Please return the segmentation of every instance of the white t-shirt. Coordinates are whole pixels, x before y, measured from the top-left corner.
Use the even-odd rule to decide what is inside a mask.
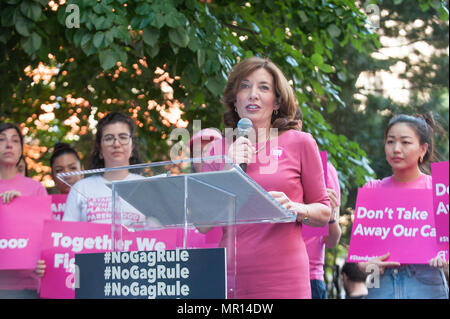
[[[69,193],[65,206],[63,221],[75,221],[101,223],[112,223],[112,189],[106,185],[112,183],[100,175],[96,175],[78,181],[72,188]],[[135,223],[139,223],[145,221],[145,216],[136,210],[133,206],[122,200],[120,203],[121,207],[121,221],[123,225],[127,226]],[[123,181],[140,179],[145,177],[134,174],[129,174]]]

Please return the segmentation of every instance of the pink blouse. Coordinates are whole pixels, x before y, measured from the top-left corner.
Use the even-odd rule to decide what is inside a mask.
[[[260,224],[236,225],[236,297],[253,299],[272,298],[278,299],[311,298],[308,255],[301,233],[301,223],[294,223]],[[267,142],[265,149],[254,155],[254,159],[247,167],[247,174],[267,191],[282,191],[293,201],[301,203],[321,203],[329,206],[329,200],[324,183],[323,170],[317,145],[311,134],[293,130],[289,130],[280,135],[275,141],[271,140]],[[210,150],[210,155],[220,155],[227,154],[229,145],[225,146],[225,140],[214,142]],[[226,247],[229,239],[233,236],[231,227],[224,229],[224,233],[221,243],[221,247]],[[234,265],[234,263],[228,263],[229,273]]]
[[[421,175],[416,179],[410,182],[399,182],[395,180],[393,176],[387,177],[381,180],[372,180],[366,183],[363,188],[397,188],[428,189],[432,189],[432,177],[428,175],[421,173]]]

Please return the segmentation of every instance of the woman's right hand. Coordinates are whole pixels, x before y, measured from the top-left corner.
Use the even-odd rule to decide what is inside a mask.
[[[358,263],[359,268],[363,273],[367,274],[369,269],[366,269],[371,265],[373,265],[377,267],[381,275],[383,274],[386,268],[395,267],[399,267],[402,265],[398,262],[392,261],[384,261],[389,258],[390,254],[391,253],[385,253],[387,254],[377,257],[371,259],[366,262]]]
[[[251,162],[253,153],[255,152],[255,150],[251,143],[249,139],[246,138],[241,136],[237,138],[235,142],[231,145],[227,154],[227,157],[231,159],[233,163],[238,164],[247,163],[247,164]]]
[[[18,191],[14,190],[9,190],[11,191],[6,191],[0,194],[1,199],[3,204],[8,204],[16,197],[22,196],[20,195],[22,194]]]
[[[328,188],[327,189],[327,193],[330,199],[331,211],[334,212],[334,209],[339,206],[338,203],[338,199],[337,194],[334,189]]]

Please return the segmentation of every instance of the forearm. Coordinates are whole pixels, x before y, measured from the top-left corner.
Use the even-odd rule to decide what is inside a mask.
[[[330,218],[331,211],[330,207],[324,204],[320,203],[315,203],[307,204],[291,201],[285,193],[276,191],[270,191],[269,194],[283,206],[287,210],[297,215],[296,221],[305,223],[309,226],[316,227],[322,227],[326,225]]]
[[[341,235],[341,231],[340,224],[339,226],[337,219],[334,223],[330,224],[329,225],[328,231],[328,235],[325,239],[325,244],[327,248],[331,249],[335,247],[338,243],[340,239]]]
[[[307,216],[307,221],[305,221],[305,224],[309,226],[316,227],[321,227],[325,226],[328,222],[330,218],[331,211],[330,207],[320,203],[311,203],[313,204],[308,204],[304,205],[306,208],[306,212],[303,216],[301,221],[305,220],[303,218]]]

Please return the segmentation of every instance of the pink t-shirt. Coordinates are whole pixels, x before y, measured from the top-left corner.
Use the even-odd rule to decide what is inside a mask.
[[[32,270],[0,270],[0,290],[22,290],[24,289],[39,290],[39,280],[35,274],[34,269]],[[18,174],[16,176],[10,179],[0,180],[0,193],[11,190],[16,190],[20,192],[22,196],[48,196],[47,192],[40,182]]]
[[[292,223],[236,225],[236,297],[255,299],[274,298],[278,299],[311,298],[311,293],[309,275],[309,261],[301,231],[301,223]],[[293,201],[303,203],[322,203],[329,206],[329,200],[324,183],[323,170],[317,144],[310,134],[293,130],[289,130],[278,137],[276,147],[270,140],[263,151],[272,163],[263,164],[259,152],[255,162],[247,165],[247,174],[267,191],[282,191]],[[224,139],[213,143],[210,151],[211,155],[221,155],[226,154],[229,146],[224,146]],[[225,227],[220,247],[226,247],[229,238],[233,238],[232,228]],[[275,163],[275,170],[269,174],[263,170]]]
[[[24,176],[20,174],[16,174],[14,178],[8,179],[0,179],[0,193],[11,190],[16,190],[21,192],[22,196],[48,196],[47,191],[41,183],[31,178]]]
[[[401,188],[424,189],[432,189],[432,177],[428,175],[422,173],[419,177],[413,181],[409,182],[399,182],[395,180],[393,176],[387,177],[381,180],[372,180],[366,183],[363,188]]]
[[[314,236],[306,239],[305,240],[306,247],[309,258],[310,274],[310,279],[312,279],[324,281],[324,272],[325,250],[325,236]],[[327,180],[326,187],[332,189],[336,192],[338,200],[338,205],[340,205],[340,189],[338,177],[337,172],[333,165],[329,162],[327,162]]]

